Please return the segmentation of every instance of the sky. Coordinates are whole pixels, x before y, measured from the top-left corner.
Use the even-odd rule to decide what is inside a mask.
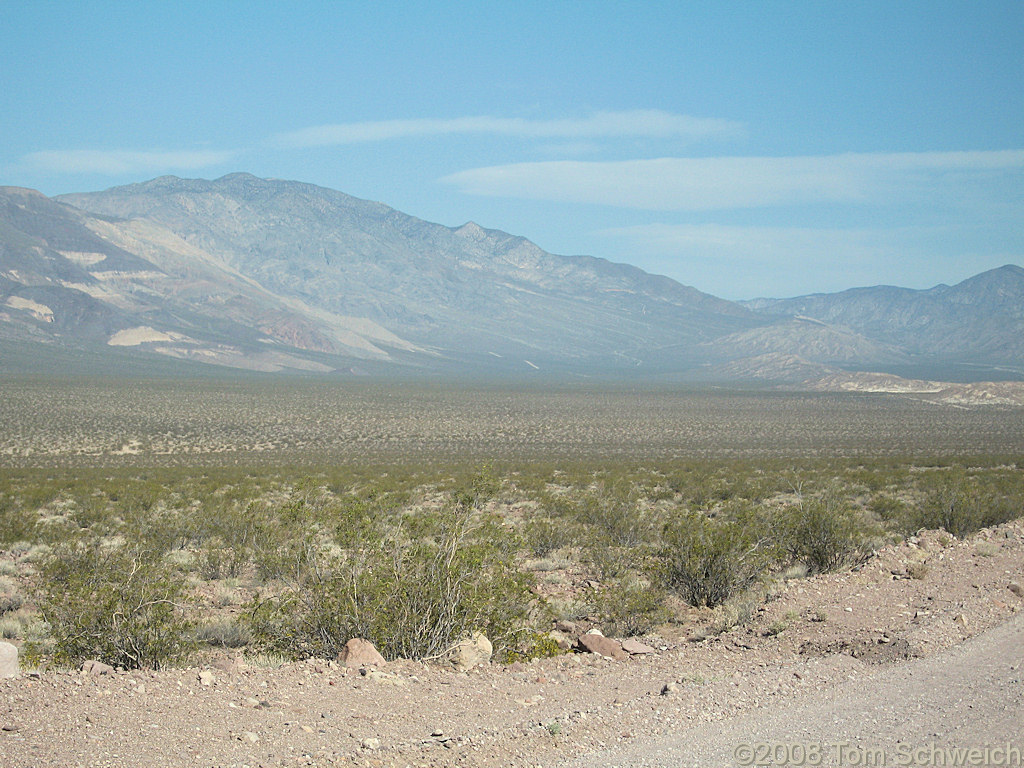
[[[927,288],[1009,263],[1024,265],[1024,2],[897,2],[678,2],[532,2],[231,2],[0,1],[0,183],[58,193],[98,190],[168,174],[210,179],[238,171],[323,185],[452,227],[471,221],[526,237],[552,253],[593,255],[641,267],[725,298],[783,297],[880,283]]]

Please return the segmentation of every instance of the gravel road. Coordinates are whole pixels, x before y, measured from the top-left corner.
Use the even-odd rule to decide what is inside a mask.
[[[573,768],[655,766],[714,768],[750,765],[897,766],[958,765],[1024,765],[1024,621],[1024,613],[944,653],[895,666],[886,666],[869,675],[803,696],[784,706],[759,709],[721,723],[706,723],[643,743],[635,742],[570,763]],[[962,751],[972,748],[982,750],[974,754]]]

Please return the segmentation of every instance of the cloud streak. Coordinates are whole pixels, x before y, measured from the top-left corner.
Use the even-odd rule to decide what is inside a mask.
[[[601,205],[661,211],[700,211],[830,203],[865,204],[887,201],[899,196],[917,197],[970,192],[1010,180],[1019,185],[1024,167],[1024,150],[951,152],[842,154],[829,156],[674,158],[606,162],[572,161],[533,162],[477,168],[452,174],[440,179],[467,194]]]
[[[622,138],[680,139],[691,141],[719,138],[733,138],[744,134],[743,126],[735,121],[679,115],[659,110],[600,111],[584,118],[537,120],[488,116],[476,116],[445,119],[409,119],[347,123],[315,126],[279,135],[275,140],[278,145],[297,148],[320,147],[421,137],[478,134],[529,139],[557,139],[574,140]]]
[[[43,170],[66,173],[91,173],[115,176],[124,174],[156,172],[174,170],[194,170],[224,164],[239,155],[234,151],[142,151],[120,150],[47,150],[30,153],[22,158],[23,163]]]

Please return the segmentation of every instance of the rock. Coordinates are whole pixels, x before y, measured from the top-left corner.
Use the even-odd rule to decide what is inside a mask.
[[[671,695],[679,691],[679,687],[678,683],[673,681],[665,684],[662,689],[660,693],[662,696],[666,696]]]
[[[449,659],[453,666],[462,671],[467,670],[490,661],[493,651],[491,642],[481,632],[474,632],[472,636],[461,641],[452,652]]]
[[[592,628],[585,634],[589,635],[593,635],[601,637],[603,637],[603,633],[598,629],[596,628]]]
[[[371,751],[375,751],[380,749],[381,743],[379,739],[375,738],[366,738],[361,741],[361,746],[364,750]]]
[[[641,655],[654,653],[655,649],[633,638],[629,638],[622,641],[621,646],[623,650],[632,655]]]
[[[1016,582],[1011,582],[1006,586],[1013,594],[1019,597],[1024,597],[1024,588],[1020,583]]]
[[[370,641],[360,638],[351,638],[338,655],[337,661],[347,667],[384,666],[387,662]]]
[[[260,736],[254,732],[249,731],[245,731],[239,736],[239,740],[254,744],[260,741]]]
[[[587,633],[581,636],[577,642],[577,647],[583,650],[618,660],[622,660],[628,657],[628,654],[623,650],[621,645],[616,641],[598,634]]]
[[[554,625],[554,629],[568,635],[578,635],[582,633],[581,628],[574,622],[566,620],[557,620]]]
[[[546,635],[556,643],[561,650],[566,651],[572,648],[575,635],[571,638],[563,632],[557,630],[553,630]]]
[[[198,679],[201,685],[205,686],[209,686],[213,684],[215,679],[213,672],[207,669],[199,672],[198,675]]]
[[[0,679],[16,677],[19,671],[18,648],[12,644],[5,642],[0,642]]]
[[[363,668],[359,671],[366,679],[377,682],[402,687],[407,685],[407,681],[396,675],[387,673],[375,668]]]
[[[113,674],[115,669],[111,666],[96,660],[88,660],[82,664],[82,672],[86,674],[96,676]]]

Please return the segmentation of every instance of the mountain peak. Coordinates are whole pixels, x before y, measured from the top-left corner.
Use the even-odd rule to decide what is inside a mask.
[[[454,233],[459,236],[478,241],[486,238],[488,233],[485,229],[473,221],[470,221],[455,229]]]

